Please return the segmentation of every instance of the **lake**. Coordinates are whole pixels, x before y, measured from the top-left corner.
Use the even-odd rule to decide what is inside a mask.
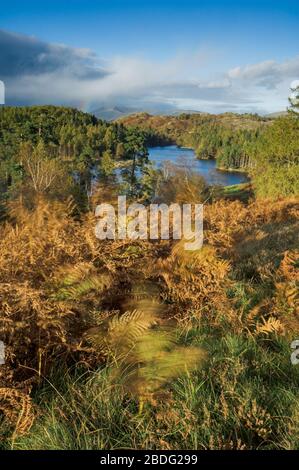
[[[148,149],[149,155],[149,159],[154,162],[157,168],[161,168],[164,162],[168,161],[181,167],[187,166],[197,173],[203,176],[206,181],[209,185],[219,185],[228,186],[243,183],[249,181],[248,177],[245,173],[224,171],[216,169],[216,160],[202,160],[196,159],[195,153],[192,149],[180,147],[173,145],[172,146],[156,147],[151,147]]]

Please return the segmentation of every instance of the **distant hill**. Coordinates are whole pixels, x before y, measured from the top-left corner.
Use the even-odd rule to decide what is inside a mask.
[[[153,116],[172,116],[176,117],[180,116],[184,114],[193,115],[203,115],[207,116],[212,114],[202,112],[197,110],[179,109],[171,107],[166,106],[165,108],[161,107],[157,107],[149,105],[142,108],[133,107],[121,105],[111,106],[102,106],[90,112],[98,118],[108,121],[112,121],[127,117],[133,115],[138,115],[147,114]],[[260,119],[267,118],[275,118],[287,115],[289,113],[286,111],[280,111],[272,113],[265,115]],[[241,115],[227,112],[227,113],[219,114],[220,120],[222,120],[221,116],[233,115],[236,116],[254,116],[256,115],[245,114]]]
[[[158,115],[166,116],[167,115],[174,116],[178,116],[183,113],[188,114],[203,114],[199,111],[185,110],[179,110],[176,108],[169,107],[163,108],[147,107],[143,109],[124,106],[114,106],[108,107],[102,106],[92,111],[91,113],[98,118],[108,121],[118,120],[118,119],[129,116],[133,114],[140,114],[145,113],[157,116]]]
[[[126,126],[138,127],[146,131],[150,131],[157,136],[160,136],[161,140],[165,139],[165,142],[170,141],[177,143],[180,145],[185,145],[192,140],[192,135],[198,132],[199,128],[206,125],[215,125],[232,130],[243,130],[254,131],[271,122],[271,119],[254,114],[245,114],[225,113],[216,115],[205,113],[187,113],[183,112],[178,115],[154,115],[145,112],[141,113],[136,113],[116,120]]]
[[[121,106],[105,107],[103,106],[92,111],[91,114],[92,114],[98,118],[108,121],[111,121],[130,115],[130,114],[140,112],[140,110],[138,109]]]
[[[276,118],[280,117],[285,116],[288,114],[288,111],[281,111],[272,113],[266,115],[266,117],[271,118]]]

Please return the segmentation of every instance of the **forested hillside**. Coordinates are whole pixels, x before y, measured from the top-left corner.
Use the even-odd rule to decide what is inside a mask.
[[[193,148],[199,158],[216,158],[219,168],[248,168],[251,162],[247,147],[258,138],[262,130],[271,122],[269,119],[254,115],[247,114],[243,115],[228,113],[218,115],[204,114],[182,114],[178,116],[152,116],[146,113],[141,113],[120,119],[117,121],[129,127],[132,126],[147,130],[150,143],[156,145],[174,143],[180,146],[188,146]]]
[[[133,115],[118,121],[129,128],[133,126],[143,130],[147,133],[148,142],[152,145],[165,145],[172,143],[181,146],[188,146],[194,149],[198,158],[205,159],[211,158],[216,159],[218,168],[226,170],[234,169],[248,172],[251,176],[257,193],[265,196],[298,194],[299,190],[299,121],[297,113],[290,113],[285,116],[274,119],[263,118],[257,115],[240,115],[229,113],[217,115],[199,114],[183,114],[177,117],[169,116],[151,116],[145,113]]]
[[[92,172],[96,171],[99,176],[104,178],[112,175],[115,165],[124,162],[131,163],[126,170],[126,176],[129,186],[134,186],[136,182],[135,172],[147,163],[147,150],[145,144],[145,137],[142,130],[132,129],[128,130],[120,123],[108,123],[100,120],[92,115],[69,108],[49,106],[39,106],[35,107],[0,107],[0,178],[2,199],[12,192],[17,191],[21,183],[25,182],[28,173],[36,172],[39,164],[43,166],[44,173],[51,174],[58,186],[58,179],[64,179],[64,190],[71,175],[72,181],[75,174],[78,186],[85,189],[85,193],[89,191],[92,177]],[[40,192],[46,192],[50,190],[50,186],[46,180],[37,182]],[[75,190],[74,181],[70,182]]]

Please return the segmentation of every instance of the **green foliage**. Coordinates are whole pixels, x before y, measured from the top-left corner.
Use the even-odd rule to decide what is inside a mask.
[[[299,443],[298,427],[299,423],[298,391],[299,383],[299,368],[291,365],[289,358],[289,341],[272,338],[271,342],[233,334],[229,331],[221,332],[205,323],[199,328],[189,329],[184,336],[184,344],[188,347],[203,347],[211,352],[211,360],[204,369],[181,377],[173,381],[171,386],[159,398],[146,405],[141,415],[137,413],[136,401],[125,399],[123,388],[113,382],[110,367],[105,367],[91,374],[61,370],[54,371],[50,380],[43,384],[36,396],[36,400],[42,412],[29,433],[14,440],[13,448],[22,450],[67,449],[107,449],[132,448],[153,450],[212,449],[222,450],[277,449],[285,450],[298,449]],[[4,441],[2,445],[5,449],[9,444]]]
[[[148,161],[148,153],[146,143],[146,136],[144,132],[134,127],[128,127],[126,135],[124,145],[125,159],[130,160],[130,165],[124,168],[121,173],[122,178],[124,182],[124,187],[127,193],[131,196],[139,197],[142,192],[142,186],[139,177],[142,176],[147,167]]]
[[[252,163],[250,156],[250,146],[259,139],[260,129],[242,129],[228,127],[223,125],[216,120],[202,124],[193,131],[193,145],[199,158],[215,158],[217,161],[217,167],[225,169],[248,169]]]
[[[113,173],[114,167],[113,159],[112,157],[112,153],[110,150],[106,150],[103,154],[101,160],[100,168],[101,172],[104,176],[109,176]]]
[[[123,159],[125,156],[125,149],[124,144],[123,142],[119,142],[117,145],[116,150],[116,159],[119,160]]]
[[[63,165],[65,178],[69,176],[74,178],[83,197],[90,193],[91,181],[96,171],[100,170],[99,176],[106,178],[111,176],[114,171],[114,160],[131,161],[131,165],[124,174],[124,178],[128,183],[132,193],[138,192],[138,179],[147,161],[146,137],[145,133],[137,129],[125,129],[121,123],[106,123],[89,114],[69,108],[50,106],[35,106],[22,108],[6,107],[0,109],[0,178],[1,188],[0,199],[7,199],[9,191],[23,182],[28,176],[28,169],[38,160],[43,168],[42,174],[53,174],[55,165],[57,174],[59,165]],[[42,188],[38,188],[34,182],[35,190],[44,192],[45,186],[43,181]],[[26,154],[26,158],[22,158],[22,152]],[[23,164],[26,159],[26,170]]]
[[[292,89],[292,97],[290,98],[289,99],[291,106],[291,111],[295,113],[298,113],[299,107],[299,86],[295,87],[297,88]]]
[[[261,137],[252,148],[252,153],[255,164],[252,173],[255,190],[258,196],[276,198],[282,196],[290,196],[299,194],[299,121],[297,117],[290,115],[290,116],[277,118],[272,125],[266,128]]]
[[[253,198],[253,193],[251,184],[249,183],[243,183],[241,184],[234,185],[228,186],[226,186],[215,191],[215,198],[220,197],[224,197],[231,200],[240,200],[246,202],[248,202],[249,198]]]
[[[100,274],[95,272],[94,268],[87,263],[82,263],[75,266],[65,266],[61,268],[59,273],[57,273],[54,284],[50,285],[51,297],[52,298],[59,301],[65,300],[72,301],[79,299],[93,291],[100,292],[104,291],[108,287],[111,282],[110,277],[105,273]]]

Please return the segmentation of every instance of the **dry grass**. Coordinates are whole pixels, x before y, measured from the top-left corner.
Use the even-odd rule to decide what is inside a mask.
[[[230,335],[239,335],[243,342],[249,341],[251,350],[261,347],[260,354],[262,358],[265,338],[270,346],[299,331],[298,310],[298,253],[296,249],[298,229],[298,205],[296,200],[283,200],[275,202],[257,201],[245,205],[238,201],[221,200],[205,207],[205,247],[194,253],[183,251],[182,242],[162,242],[128,241],[104,242],[96,239],[94,232],[95,221],[92,214],[76,218],[72,201],[65,205],[39,199],[33,208],[27,209],[20,200],[10,208],[10,220],[0,226],[0,283],[1,337],[6,345],[6,364],[0,368],[0,406],[7,423],[11,426],[13,439],[29,430],[33,422],[34,410],[31,401],[31,390],[37,390],[54,368],[65,367],[76,364],[88,370],[96,368],[107,360],[107,354],[87,341],[86,330],[121,319],[125,311],[137,309],[146,317],[153,308],[147,299],[154,298],[159,306],[154,315],[163,326],[178,325],[192,337],[192,329],[205,328],[193,342],[187,341],[184,347],[196,347],[206,338],[205,348],[211,365],[210,373],[211,387],[220,393],[217,404],[207,394],[200,409],[185,404],[185,430],[181,429],[177,432],[189,434],[193,446],[219,448],[247,448],[275,438],[275,418],[269,407],[261,403],[260,394],[255,391],[255,380],[245,368],[249,366],[230,351],[233,371],[222,364],[213,364],[213,346],[208,341],[214,334],[226,341]],[[154,448],[175,448],[174,438],[165,437],[169,429],[182,414],[174,407],[173,415],[168,415],[169,401],[147,419],[157,421],[161,432],[160,441],[148,436],[144,439]],[[194,444],[197,412],[202,417],[201,426],[214,427],[216,414],[221,413],[222,425],[231,430],[223,435],[206,431],[200,436],[204,443]],[[244,402],[233,399],[234,393],[240,396],[239,384],[247,382],[250,393]],[[184,391],[184,398],[193,396],[191,390],[203,382],[188,377],[189,392]],[[289,425],[293,426],[296,412],[289,403],[281,413],[290,413]],[[180,346],[172,352],[179,363],[183,351]],[[183,378],[175,399],[181,403],[179,396],[186,384]],[[265,373],[261,365],[256,368],[260,381]],[[291,446],[285,429],[285,447]],[[232,432],[234,425],[240,429],[235,437]],[[166,355],[164,348],[158,352],[165,359]],[[123,396],[119,400],[124,403],[128,399]],[[224,346],[238,349],[237,345]],[[138,342],[140,351],[145,348]],[[167,367],[173,367],[171,360]]]

